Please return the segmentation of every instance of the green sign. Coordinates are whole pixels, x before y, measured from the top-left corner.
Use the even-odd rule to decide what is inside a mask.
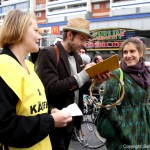
[[[92,31],[93,40],[121,40],[124,35],[125,31],[124,29],[116,29],[112,30],[102,30]]]

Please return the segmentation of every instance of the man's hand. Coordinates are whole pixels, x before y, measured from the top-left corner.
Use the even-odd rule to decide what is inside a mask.
[[[110,77],[110,73],[109,72],[105,72],[107,73],[99,74],[97,75],[99,83],[101,83],[109,79]],[[92,62],[88,64],[84,67],[84,71],[85,70],[97,64],[93,62]]]
[[[100,74],[97,75],[99,83],[102,83],[107,80],[110,79],[110,73],[107,72],[100,75]]]
[[[93,62],[92,62],[90,63],[89,63],[85,66],[83,70],[85,70],[97,64]]]
[[[72,122],[72,118],[70,114],[70,113],[59,111],[61,110],[56,109],[51,111],[53,112],[51,114],[54,119],[55,127],[65,127],[71,120]]]

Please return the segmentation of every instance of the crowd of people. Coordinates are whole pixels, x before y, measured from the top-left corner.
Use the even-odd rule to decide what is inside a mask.
[[[0,30],[0,46],[2,49],[0,56],[0,117],[0,150],[18,150],[22,149],[27,150],[68,150],[73,132],[74,127],[80,130],[82,120],[82,116],[71,116],[70,112],[63,111],[61,110],[71,104],[76,103],[82,111],[83,109],[83,93],[88,90],[89,86],[93,81],[85,70],[104,60],[100,55],[96,55],[93,61],[89,56],[88,62],[84,60],[83,53],[87,55],[86,60],[88,57],[85,47],[87,40],[92,38],[90,31],[90,25],[89,21],[83,18],[73,18],[69,20],[67,24],[63,29],[62,39],[50,46],[40,49],[39,44],[41,37],[38,31],[38,26],[36,20],[35,14],[28,12],[24,12],[20,10],[11,10],[5,17]],[[123,77],[125,92],[123,102],[118,106],[116,106],[109,110],[104,110],[103,112],[112,125],[112,129],[115,133],[113,138],[110,134],[104,134],[109,129],[105,128],[102,135],[107,139],[106,145],[109,150],[116,149],[120,150],[133,145],[149,146],[150,142],[150,72],[145,65],[144,60],[144,56],[145,46],[141,40],[137,38],[130,38],[123,42],[121,47],[122,53],[122,57],[120,66],[123,72]],[[106,80],[106,87],[103,104],[112,104],[118,97],[117,93],[118,85],[115,79],[111,79],[109,72],[102,74],[98,74],[99,83],[104,83]],[[33,63],[25,58],[30,53],[37,53]],[[118,69],[112,73],[119,77]],[[100,135],[102,129],[98,128]],[[36,63],[36,70],[34,64],[34,63]]]

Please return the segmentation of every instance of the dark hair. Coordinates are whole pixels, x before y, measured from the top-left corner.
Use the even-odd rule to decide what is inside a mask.
[[[96,63],[98,59],[96,56],[93,61]]]
[[[97,54],[97,55],[96,54],[93,60],[96,64],[98,59],[99,62],[99,58],[97,56],[99,56],[103,59],[101,55]]]
[[[71,31],[73,36],[73,40],[74,38],[77,33],[78,32],[76,32],[69,30],[67,31],[64,31],[62,35],[62,40],[65,41],[66,41],[67,37],[67,35],[68,31]]]
[[[85,51],[86,54],[87,52],[87,50],[85,46],[83,45],[82,44],[81,49],[84,49]]]

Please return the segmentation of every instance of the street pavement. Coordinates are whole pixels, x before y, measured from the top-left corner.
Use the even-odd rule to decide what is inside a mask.
[[[86,147],[82,145],[77,141],[71,141],[70,145],[69,150],[91,150],[91,148]],[[102,147],[96,148],[93,149],[96,150],[107,150],[106,146],[104,144],[104,147],[102,143],[101,142]],[[94,139],[93,138],[93,140],[94,140]]]
[[[69,150],[93,150],[91,149],[98,150],[107,150],[106,146],[104,145],[102,144],[104,143],[98,142],[97,141],[95,145],[99,145],[99,147],[97,148],[92,148],[86,147],[82,145],[77,141],[73,141],[73,139],[70,144]],[[91,140],[94,142],[97,140],[93,139]]]

